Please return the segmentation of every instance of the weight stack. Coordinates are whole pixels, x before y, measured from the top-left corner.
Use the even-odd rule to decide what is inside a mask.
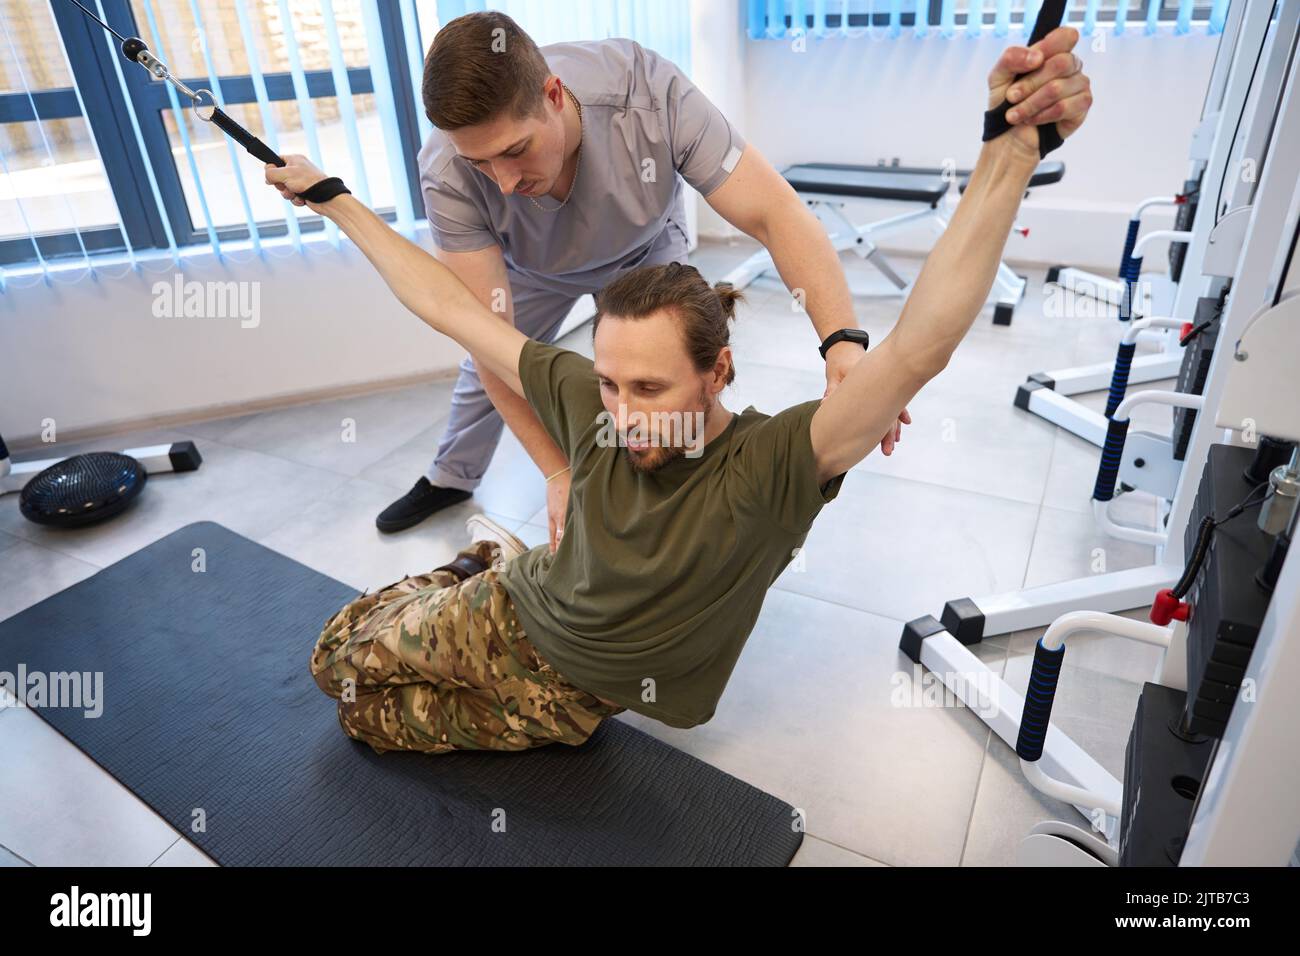
[[[1176,387],[1177,391],[1185,394],[1202,395],[1208,377],[1219,330],[1219,320],[1223,312],[1224,302],[1218,297],[1203,297],[1198,300],[1192,327],[1197,328],[1208,321],[1212,324],[1201,331],[1185,345]],[[1178,407],[1173,409],[1173,459],[1183,461],[1193,433],[1198,410]]]
[[[1188,695],[1181,691],[1147,682],[1139,699],[1134,724],[1127,743],[1119,840],[1119,861],[1121,866],[1175,866],[1179,861],[1200,786],[1206,772],[1214,744],[1206,737],[1189,739],[1178,732]]]
[[[1194,223],[1198,205],[1201,178],[1185,180],[1182,194],[1186,197],[1186,201],[1178,207],[1173,228],[1178,231],[1190,231]],[[1170,279],[1176,284],[1180,282],[1183,265],[1187,250],[1187,243],[1183,242],[1170,243],[1169,252]]]
[[[1188,730],[1220,738],[1241,688],[1241,684],[1271,596],[1256,582],[1255,574],[1268,560],[1274,539],[1257,528],[1258,509],[1252,508],[1216,529],[1205,559],[1185,599],[1191,605],[1187,638]],[[1251,448],[1222,445],[1211,446],[1185,537],[1186,554],[1193,554],[1198,528],[1206,515],[1224,516],[1251,493],[1252,487],[1242,476],[1255,454]]]

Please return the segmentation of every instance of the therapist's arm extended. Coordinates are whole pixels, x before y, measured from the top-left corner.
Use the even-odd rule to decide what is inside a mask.
[[[732,225],[761,243],[768,251],[783,282],[793,293],[792,310],[799,306],[809,314],[818,339],[811,348],[839,329],[858,328],[852,298],[839,257],[821,223],[790,185],[752,145],[747,145],[739,163],[723,184],[705,197],[710,206]],[[826,386],[823,397],[830,395],[866,353],[859,343],[841,341],[827,350],[825,361]],[[901,437],[902,426],[912,421],[909,411],[903,407],[877,438],[883,454],[890,456]]]
[[[711,207],[730,224],[765,246],[781,279],[796,298],[792,300],[792,312],[799,304],[811,319],[818,339],[813,348],[838,329],[858,328],[852,298],[841,263],[823,225],[785,179],[757,149],[748,143],[738,164],[722,185],[704,197]],[[841,342],[829,348],[826,358],[827,395],[866,353],[859,343]]]
[[[810,316],[818,339],[811,348],[839,329],[858,328],[852,298],[839,257],[822,225],[790,185],[752,145],[747,145],[739,163],[723,184],[705,197],[710,206],[732,225],[758,241],[767,249],[784,284],[798,297],[792,299],[792,310],[798,303]],[[825,358],[826,387],[824,397],[831,394],[866,353],[859,343],[841,341],[829,348]],[[884,455],[891,455],[901,436],[902,426],[912,421],[909,411],[903,407],[877,438]]]
[[[327,177],[303,156],[285,155],[286,167],[265,166],[266,183],[279,187],[282,196],[333,221],[359,247],[404,306],[431,327],[458,342],[517,396],[524,396],[518,372],[519,359],[526,337],[479,301],[455,275],[429,253],[393,230],[389,225],[351,194],[342,194],[321,204],[307,202],[296,195]]]

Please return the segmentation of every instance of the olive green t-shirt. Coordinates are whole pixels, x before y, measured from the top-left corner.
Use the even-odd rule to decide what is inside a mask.
[[[525,396],[571,464],[571,493],[564,534],[555,555],[541,545],[510,562],[502,579],[529,640],[564,679],[584,690],[677,728],[709,721],[761,609],[767,590],[796,554],[821,506],[837,495],[843,476],[818,487],[809,426],[820,401],[808,401],[769,417],[749,406],[694,457],[679,457],[653,473],[638,472],[628,461],[626,449],[612,442],[592,361],[576,353],[529,339],[522,348],[519,370]]]

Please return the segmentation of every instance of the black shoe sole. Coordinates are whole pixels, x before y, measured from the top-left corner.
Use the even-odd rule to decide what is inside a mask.
[[[383,533],[392,533],[404,530],[420,523],[436,512],[469,499],[473,496],[471,492],[458,491],[441,498],[436,503],[430,505],[402,518],[385,520],[381,517],[376,518],[376,527]]]

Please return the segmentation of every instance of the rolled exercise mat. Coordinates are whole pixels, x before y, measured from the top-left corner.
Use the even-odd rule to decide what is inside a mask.
[[[606,719],[584,746],[548,745],[527,752],[377,753],[341,732],[334,702],[317,688],[308,671],[309,655],[324,623],[358,594],[356,590],[210,521],[188,525],[0,624],[0,671],[103,672],[103,711],[92,719],[82,709],[48,707],[34,711],[221,865],[786,865],[802,841],[793,807],[616,719]],[[204,549],[205,570],[193,571],[196,547]],[[201,808],[206,829],[194,833],[190,823]]]

